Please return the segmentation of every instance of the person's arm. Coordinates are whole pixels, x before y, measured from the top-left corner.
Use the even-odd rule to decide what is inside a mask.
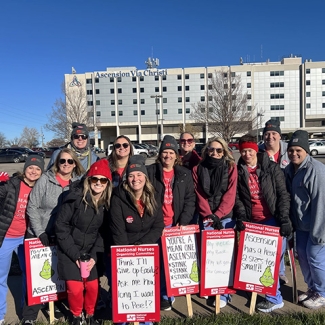
[[[29,218],[30,227],[34,234],[38,237],[43,233],[45,233],[45,229],[42,226],[42,213],[40,210],[40,206],[43,198],[46,194],[46,190],[48,179],[44,174],[38,180],[30,193],[28,202],[26,212]]]
[[[66,200],[62,205],[57,217],[55,224],[55,231],[58,243],[63,252],[73,261],[75,262],[79,259],[80,255],[80,251],[76,246],[73,238],[71,234],[72,224],[71,226],[71,221],[74,215],[75,211],[75,201],[70,200]]]
[[[199,166],[195,166],[193,169],[192,175],[193,179],[194,187],[196,195],[196,209],[200,216],[205,217],[210,215],[213,214],[210,207],[207,196],[205,194],[199,182],[198,177],[197,171]]]
[[[120,199],[120,198],[113,194],[111,200],[110,210],[109,223],[110,228],[112,235],[114,245],[127,245],[129,244],[126,227],[125,226],[125,220],[123,216],[123,211],[122,206],[123,202]]]
[[[223,195],[221,199],[220,203],[217,209],[214,213],[216,215],[220,218],[222,218],[230,213],[233,209],[235,203],[237,186],[237,181],[238,177],[237,172],[237,167],[235,164],[232,168],[228,169],[228,185],[227,190]]]

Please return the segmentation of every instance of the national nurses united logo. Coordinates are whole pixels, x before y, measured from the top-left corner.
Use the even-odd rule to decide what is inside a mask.
[[[133,223],[134,220],[132,216],[129,216],[126,218],[126,222],[129,223]]]

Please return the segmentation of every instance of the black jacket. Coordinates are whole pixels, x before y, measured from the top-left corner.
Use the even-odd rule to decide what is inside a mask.
[[[289,220],[290,198],[289,194],[286,189],[285,179],[284,174],[279,165],[269,159],[268,155],[265,153],[257,153],[258,165],[257,173],[262,192],[270,212],[274,218],[278,221],[279,225],[290,222]],[[238,162],[238,180],[236,200],[234,210],[234,215],[236,219],[244,221],[251,221],[252,206],[251,203],[251,195],[248,183],[248,177],[249,177],[246,164],[241,157]]]
[[[195,212],[196,197],[194,189],[193,179],[191,173],[191,171],[184,167],[177,165],[174,168],[174,179],[172,187],[173,193],[173,211],[174,209],[173,225],[179,224],[184,226],[189,224],[192,220]],[[163,180],[163,166],[159,163],[155,163],[147,167],[148,173],[149,178],[154,187],[159,193],[160,203],[162,206],[164,201],[165,187]]]
[[[55,225],[55,230],[57,238],[58,248],[58,271],[61,279],[68,280],[77,280],[81,281],[80,270],[76,264],[82,253],[88,253],[97,262],[97,254],[104,251],[103,240],[99,233],[99,229],[103,222],[104,206],[99,207],[98,214],[92,204],[86,206],[82,199],[82,191],[81,182],[73,183],[68,195],[62,205],[57,217]],[[96,263],[90,272],[89,281],[98,278]],[[90,197],[86,197],[87,201],[91,202]]]
[[[0,183],[0,247],[1,247],[6,234],[13,220],[14,214],[16,210],[17,203],[20,189],[20,183],[24,180],[19,176],[15,176],[11,178],[6,182]]]
[[[111,230],[114,245],[131,245],[136,243],[139,244],[151,244],[156,243],[162,234],[164,228],[164,224],[161,205],[158,200],[156,210],[153,216],[150,216],[147,212],[145,207],[143,216],[141,217],[138,211],[133,203],[129,194],[123,187],[123,182],[118,187],[114,188],[111,200],[111,204],[109,220],[110,232]],[[156,193],[156,195],[156,201],[158,198]]]

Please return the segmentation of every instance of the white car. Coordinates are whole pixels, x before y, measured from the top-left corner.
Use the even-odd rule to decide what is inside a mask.
[[[313,156],[321,154],[325,154],[325,142],[319,141],[314,141],[316,142],[309,143],[310,155]]]
[[[134,155],[141,155],[145,157],[146,158],[150,157],[149,156],[148,151],[149,150],[141,148],[137,149],[133,146],[133,149]],[[110,144],[108,147],[107,155],[108,157],[111,153],[113,149],[113,144]]]

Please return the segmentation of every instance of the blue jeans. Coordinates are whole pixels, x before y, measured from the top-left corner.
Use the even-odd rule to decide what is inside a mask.
[[[21,309],[23,306],[26,293],[26,274],[25,267],[24,242],[24,236],[16,238],[4,238],[2,245],[0,248],[0,320],[4,319],[7,309],[7,296],[8,288],[7,281],[11,265],[13,251],[17,254],[19,261],[20,267],[22,271],[22,292]]]
[[[280,287],[280,282],[278,279],[276,295],[274,296],[269,295],[265,295],[265,299],[268,301],[269,301],[274,304],[281,304],[283,301],[281,293],[279,289]],[[272,226],[278,226],[276,219],[272,218],[264,222],[260,222],[260,224]],[[285,257],[283,256],[286,248],[286,242],[283,240],[282,244],[281,253],[281,260]],[[283,239],[285,238],[281,238]]]
[[[221,219],[222,226],[223,224],[224,229],[234,228],[235,224],[235,221],[230,218],[226,218],[222,220]],[[222,294],[224,295],[220,295],[220,300],[222,300],[226,302],[227,303],[231,301],[231,295],[229,294]],[[215,228],[211,227],[205,227],[203,224],[202,218],[201,217],[199,223],[201,231],[202,230],[212,230]]]
[[[296,247],[298,255],[299,264],[301,268],[302,273],[304,277],[304,280],[308,287],[318,293],[323,297],[325,297],[325,246],[321,245],[314,244],[310,239],[309,232],[297,230],[296,233]]]

